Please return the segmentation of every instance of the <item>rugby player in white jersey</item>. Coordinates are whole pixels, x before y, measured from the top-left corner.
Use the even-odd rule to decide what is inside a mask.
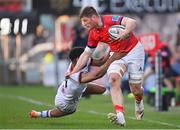
[[[76,110],[79,100],[83,93],[88,94],[101,94],[105,91],[105,87],[92,83],[87,83],[89,82],[99,78],[103,76],[106,72],[110,64],[115,60],[121,57],[122,56],[117,53],[115,53],[109,60],[109,56],[105,56],[105,57],[101,62],[93,59],[89,59],[87,63],[81,70],[76,73],[72,74],[68,79],[64,80],[60,86],[59,87],[57,93],[55,97],[55,106],[54,108],[49,110],[39,111],[32,110],[29,114],[30,118],[44,117],[42,118],[51,117],[59,117],[74,113]],[[73,48],[70,53],[69,56],[71,62],[67,71],[67,72],[71,72],[76,64],[78,60],[80,55],[84,52],[84,48],[79,47],[77,48]],[[94,71],[90,71],[89,69],[91,65],[94,66],[100,66]]]

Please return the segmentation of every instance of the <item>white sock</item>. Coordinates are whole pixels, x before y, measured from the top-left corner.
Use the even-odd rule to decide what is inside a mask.
[[[38,112],[38,114],[39,116],[44,118],[49,117],[51,117],[50,112],[52,111],[48,110],[44,110],[46,111]]]

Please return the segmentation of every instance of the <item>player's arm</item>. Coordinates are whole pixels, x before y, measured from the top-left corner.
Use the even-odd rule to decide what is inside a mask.
[[[81,69],[86,65],[88,60],[91,56],[97,46],[98,42],[99,41],[96,41],[90,31],[89,35],[87,45],[84,51],[79,58],[72,72],[70,73],[72,74],[77,72]]]
[[[81,73],[79,80],[80,83],[85,83],[90,82],[97,79],[102,77],[106,72],[110,64],[114,61],[120,59],[126,55],[128,53],[114,53],[106,62],[106,63],[101,66],[97,68],[97,70],[91,72],[85,73]]]
[[[128,17],[123,17],[121,23],[124,27],[125,25],[125,30],[126,34],[127,34],[131,32],[135,29],[136,25],[136,20]]]
[[[70,73],[72,74],[77,72],[85,66],[85,63],[86,65],[88,60],[91,56],[91,53],[87,52],[89,51],[84,51],[79,58],[72,72]]]
[[[92,61],[91,65],[94,66],[100,66],[104,64],[108,59],[110,57],[109,53],[105,56],[104,56],[101,58],[97,60],[98,59],[92,59]]]
[[[129,33],[130,33],[135,29],[136,25],[136,20],[133,19],[128,17],[123,17],[121,21],[121,25],[125,26],[125,29],[122,34],[122,31],[121,34],[120,39],[125,39]]]

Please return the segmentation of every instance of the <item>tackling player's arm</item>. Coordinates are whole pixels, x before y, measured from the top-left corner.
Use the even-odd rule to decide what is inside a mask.
[[[81,83],[85,83],[90,82],[97,79],[102,77],[106,72],[110,64],[114,61],[120,59],[126,55],[128,53],[114,53],[106,62],[106,63],[101,66],[97,68],[97,70],[91,72],[85,73],[81,73],[80,75],[79,82]]]
[[[100,66],[104,64],[108,59],[110,57],[109,53],[105,56],[104,56],[101,58],[97,60],[98,59],[92,59],[92,61],[91,65],[94,66]]]
[[[84,67],[85,65],[90,57],[91,57],[91,53],[90,53],[86,51],[84,51],[79,58],[72,72],[71,73],[66,75],[66,76],[70,76],[68,75],[78,72],[81,68],[82,70],[83,65]]]
[[[79,58],[73,70],[70,74],[66,75],[66,77],[67,77],[72,74],[77,72],[84,67],[87,62],[90,57],[91,59],[91,56],[97,46],[98,42],[99,41],[94,40],[91,35],[91,33],[89,33],[88,42],[86,47],[84,51]]]

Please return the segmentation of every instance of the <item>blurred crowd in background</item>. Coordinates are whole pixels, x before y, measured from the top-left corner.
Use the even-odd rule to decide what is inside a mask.
[[[45,86],[56,86],[56,71],[58,71],[58,82],[61,82],[64,78],[64,74],[69,63],[68,54],[69,50],[73,47],[81,46],[85,47],[87,42],[88,34],[81,25],[78,16],[79,10],[86,5],[93,5],[102,14],[111,14],[127,16],[136,19],[138,24],[135,30],[135,34],[138,36],[151,33],[157,33],[160,43],[160,48],[162,57],[163,79],[163,85],[170,98],[169,105],[173,106],[180,105],[180,11],[180,2],[177,0],[150,0],[143,2],[143,0],[114,0],[112,1],[104,0],[30,0],[0,0],[0,80],[0,84],[42,84]],[[146,60],[144,81],[145,93],[153,92],[156,85],[155,80],[154,59],[154,55],[147,53]],[[99,59],[106,53],[108,49],[106,45],[101,43],[92,57]],[[106,74],[103,78],[96,81],[106,86],[107,90],[105,94],[108,94],[109,86]],[[123,91],[129,93],[128,80],[126,75],[122,84]],[[58,59],[57,68],[56,67],[56,58]]]

